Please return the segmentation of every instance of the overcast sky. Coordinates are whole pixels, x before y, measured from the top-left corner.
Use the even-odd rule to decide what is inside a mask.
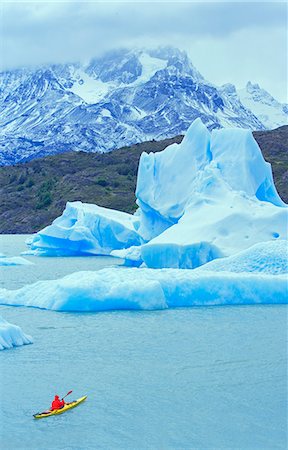
[[[121,47],[156,47],[160,45],[171,45],[187,51],[193,63],[206,79],[218,85],[231,81],[238,87],[244,87],[248,80],[258,83],[281,101],[287,101],[287,4],[283,2],[194,2],[190,1],[182,2],[143,2],[137,1],[121,2],[48,1],[39,0],[32,2],[2,0],[0,22],[1,68],[3,69],[28,65],[74,61],[84,61],[109,49]]]

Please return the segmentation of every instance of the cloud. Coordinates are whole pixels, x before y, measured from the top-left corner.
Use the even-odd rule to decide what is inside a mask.
[[[234,33],[232,39],[215,39],[210,37],[193,42],[188,50],[189,55],[193,61],[194,65],[200,70],[204,77],[218,85],[230,82],[241,88],[245,86],[248,80],[258,84],[269,92],[276,98],[287,103],[287,52],[286,33],[285,29],[274,27],[270,27],[269,32],[265,29],[255,31],[255,28],[240,30]]]
[[[199,60],[199,70],[210,74],[210,78],[213,82],[211,60],[215,65],[215,79],[221,78],[220,73],[225,81],[231,64],[237,65],[235,52],[241,54],[242,62],[245,50],[253,74],[257,74],[257,66],[261,75],[266,60],[268,73],[270,64],[259,49],[259,36],[264,48],[276,48],[282,58],[286,60],[285,46],[286,12],[284,3],[242,2],[166,2],[162,1],[156,2],[75,2],[71,1],[53,2],[40,1],[32,3],[22,1],[15,3],[2,3],[2,25],[0,33],[0,40],[4,57],[1,65],[6,68],[19,66],[85,60],[112,48],[142,46],[175,45],[188,51],[196,65]],[[215,60],[216,54],[222,66],[220,72]],[[229,48],[229,60],[225,60],[225,51]],[[283,87],[283,70],[281,65],[281,83]],[[239,40],[239,36],[243,37],[243,43]],[[249,36],[250,46],[248,41],[244,36]],[[200,49],[203,54],[203,59],[199,53]],[[273,60],[278,64],[276,55]],[[275,84],[280,82],[274,79]],[[242,67],[239,59],[238,64]]]

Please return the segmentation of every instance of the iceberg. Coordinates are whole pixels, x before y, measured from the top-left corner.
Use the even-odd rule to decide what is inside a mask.
[[[110,254],[110,256],[113,256],[117,258],[124,259],[124,265],[129,266],[139,267],[143,262],[141,256],[141,251],[142,247],[140,246],[133,246],[127,249],[117,250],[113,250]]]
[[[139,266],[143,263],[148,268],[170,268],[193,269],[218,258],[229,257],[258,243],[287,238],[288,209],[277,193],[273,180],[271,165],[264,160],[261,151],[250,130],[236,129],[222,129],[209,132],[200,119],[196,119],[188,130],[181,144],[172,144],[159,153],[141,154],[138,172],[136,194],[137,212],[133,215],[79,202],[68,203],[62,216],[32,238],[31,249],[39,254],[56,255],[102,254],[125,258],[126,265]]]
[[[231,191],[216,199],[206,197],[206,201],[191,205],[187,209],[179,222],[143,246],[141,250],[141,256],[146,265],[151,268],[173,267],[178,268],[195,268],[216,258],[232,255],[257,243],[274,239],[285,239],[287,235],[287,209],[278,207],[268,202],[262,202]]]
[[[114,268],[108,268],[93,272],[78,272],[57,280],[40,281],[17,290],[10,291],[5,289],[0,289],[0,303],[15,306],[23,305],[59,311],[85,311],[130,310],[157,310],[171,308],[209,305],[260,304],[286,304],[288,299],[287,282],[287,243],[284,239],[254,245],[250,248],[230,257],[215,260],[194,270],[184,269]]]
[[[122,249],[141,244],[141,239],[137,231],[139,219],[135,216],[122,212],[100,207],[92,204],[86,204],[78,201],[76,202],[68,202],[62,216],[58,217],[52,224],[34,235],[28,244],[34,253],[40,255],[60,256],[75,255],[109,255],[112,250]]]
[[[276,275],[283,275],[288,274],[288,242],[285,240],[275,240],[268,242],[255,244],[255,245],[245,250],[227,258],[219,259],[210,262],[194,270],[197,271],[229,272],[240,273],[246,272],[249,273],[260,273]]]
[[[257,243],[274,239],[287,239],[288,209],[279,196],[274,185],[271,167],[264,159],[260,150],[250,131],[238,129],[213,130],[212,136],[198,118],[189,129],[181,144],[175,144],[156,154],[143,154],[140,159],[139,172],[136,192],[137,202],[141,210],[139,232],[150,239],[141,249],[141,257],[147,267],[154,268],[172,267],[177,268],[195,268],[216,258],[232,255]],[[164,222],[167,226],[161,233],[155,232]]]
[[[20,327],[9,323],[0,316],[0,350],[8,349],[16,346],[20,346],[25,344],[29,344],[33,343],[31,336],[24,334]]]
[[[193,186],[195,175],[201,169],[206,166],[211,159],[210,144],[210,133],[202,123],[200,119],[196,119],[188,130],[181,144],[172,144],[162,151],[157,153],[142,153],[139,164],[136,191],[136,202],[140,208],[139,214],[141,218],[139,231],[146,240],[148,241],[157,236],[174,224],[182,217],[193,193]]]

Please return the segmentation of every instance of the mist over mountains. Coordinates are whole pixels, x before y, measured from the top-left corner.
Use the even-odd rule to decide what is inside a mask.
[[[183,134],[196,117],[200,117],[209,129],[233,126],[261,130],[276,128],[287,123],[288,111],[287,105],[280,104],[271,95],[256,84],[249,82],[244,90],[238,91],[232,83],[218,87],[205,80],[189,59],[186,53],[174,48],[167,47],[153,50],[133,50],[119,49],[92,60],[87,64],[67,64],[12,70],[0,73],[0,165],[9,165],[45,156],[69,151],[106,152],[125,146],[154,139],[159,140]]]

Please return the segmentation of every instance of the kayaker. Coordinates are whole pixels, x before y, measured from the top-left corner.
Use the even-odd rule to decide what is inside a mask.
[[[63,408],[65,404],[65,401],[62,399],[61,401],[58,395],[55,395],[55,397],[52,403],[51,407],[51,411]]]

